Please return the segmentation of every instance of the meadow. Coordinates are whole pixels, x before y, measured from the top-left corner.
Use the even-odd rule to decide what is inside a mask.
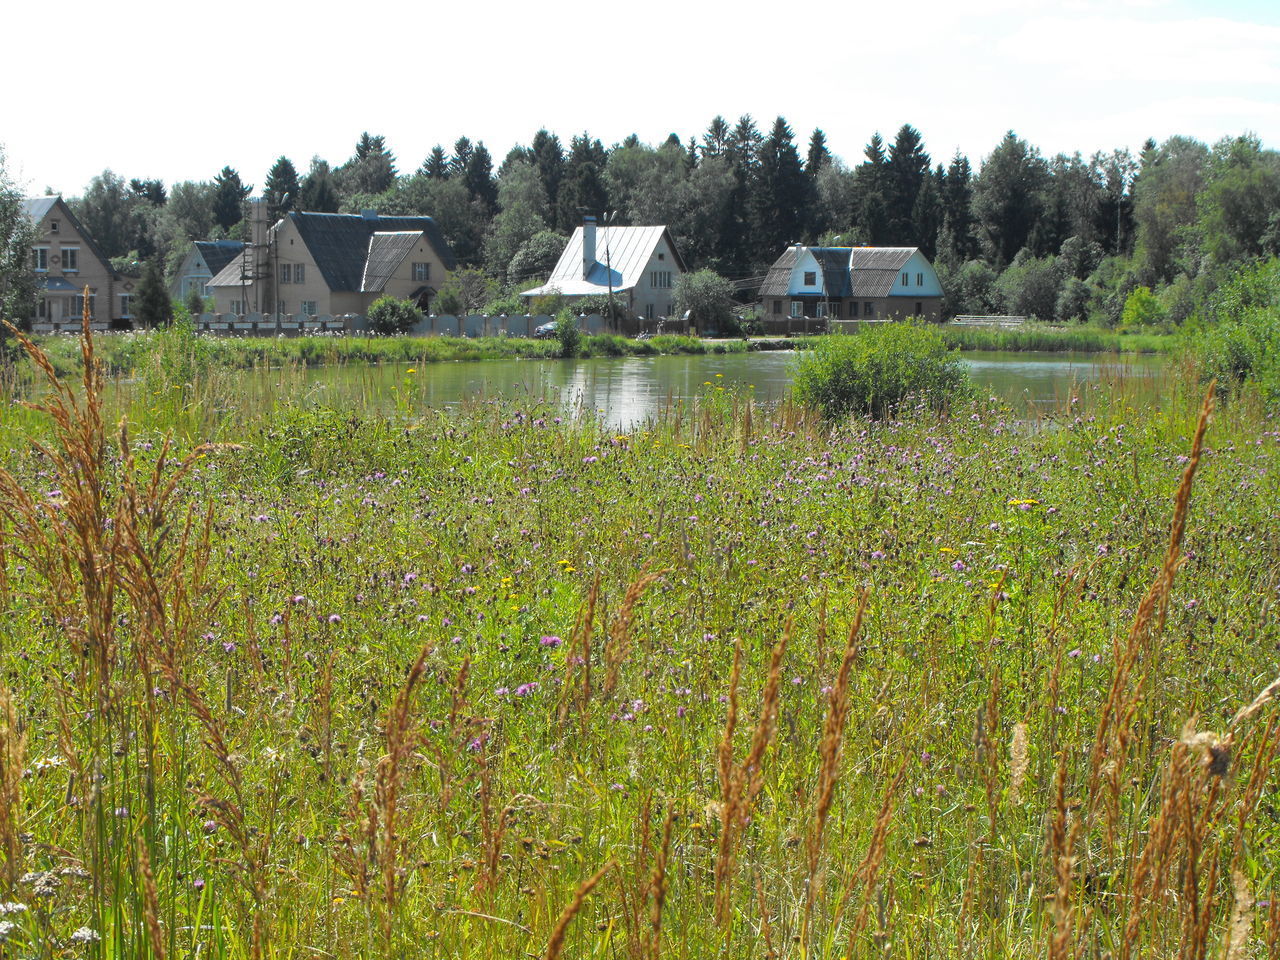
[[[1207,411],[1198,386],[1173,391],[1158,408],[1137,407],[1122,389],[1084,388],[1054,413],[1032,415],[988,399],[831,426],[790,403],[768,409],[712,382],[699,402],[620,435],[544,402],[470,404],[454,414],[407,406],[392,418],[288,407],[244,415],[209,443],[197,411],[215,397],[184,386],[134,409],[111,406],[91,356],[79,384],[51,377],[46,412],[21,409],[8,397],[0,429],[0,938],[6,956],[195,958],[502,957],[1132,957],[1277,956],[1280,946],[1276,785],[1280,431],[1247,396]]]

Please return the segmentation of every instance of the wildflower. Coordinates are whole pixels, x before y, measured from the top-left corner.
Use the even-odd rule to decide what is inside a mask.
[[[870,556],[872,560],[882,560],[886,558],[886,553],[883,551],[878,549],[871,552]]]
[[[294,595],[291,599],[291,603],[294,605],[298,605],[304,603],[306,599],[303,595]]]
[[[0,943],[6,942],[17,928],[17,925],[10,920],[0,921]]]
[[[536,691],[540,686],[539,682],[533,681],[522,684],[516,688],[515,693],[516,697],[524,697],[529,695]]]
[[[557,636],[542,636],[540,642],[541,646],[554,648],[560,646],[562,642],[561,638]]]
[[[952,569],[961,572],[965,571],[967,569],[967,565],[961,560],[958,559],[952,563]]]
[[[270,618],[269,622],[274,625],[277,625],[283,622],[283,616],[279,613],[274,613]]]
[[[195,878],[192,883],[193,889],[197,892],[203,891],[206,882],[201,878]]]
[[[1072,659],[1075,659],[1081,656],[1082,652],[1081,648],[1076,648],[1068,652],[1067,656]]]
[[[333,613],[328,616],[327,621],[331,624],[336,624],[341,622],[341,618],[339,614]]]
[[[71,942],[77,944],[88,944],[100,942],[101,937],[98,932],[87,926],[83,926],[73,932],[70,938]]]
[[[24,903],[9,901],[11,902],[0,902],[0,915],[9,915],[28,912],[29,907]]]
[[[207,820],[202,825],[202,830],[207,836],[217,831],[218,827],[217,823],[212,820]]]

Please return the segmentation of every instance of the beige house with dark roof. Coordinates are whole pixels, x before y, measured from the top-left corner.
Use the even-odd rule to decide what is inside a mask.
[[[797,245],[788,248],[772,265],[760,290],[765,320],[808,317],[835,320],[885,321],[917,316],[934,322],[941,320],[942,289],[932,265],[917,247],[812,247]]]
[[[261,218],[266,206],[255,200],[251,228],[256,239],[207,283],[214,304],[207,308],[217,313],[316,316],[364,315],[373,301],[384,295],[413,300],[424,311],[457,263],[431,217],[392,216],[382,217],[373,212],[351,215],[290,211],[269,229]]]
[[[32,250],[32,268],[36,278],[36,312],[30,319],[35,324],[71,325],[81,323],[84,305],[84,291],[87,286],[91,319],[102,325],[130,326],[132,314],[132,294],[137,281],[116,272],[60,196],[28,199],[23,201],[24,212],[36,224],[36,238]]]

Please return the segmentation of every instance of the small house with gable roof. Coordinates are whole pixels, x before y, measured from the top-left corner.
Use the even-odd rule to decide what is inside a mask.
[[[244,242],[233,240],[217,240],[213,241],[193,241],[188,251],[179,265],[169,289],[170,295],[177,300],[185,300],[193,291],[203,298],[210,296],[208,284],[216,276],[234,259],[243,254]]]
[[[687,268],[675,245],[674,240],[667,226],[598,226],[595,217],[585,217],[583,225],[574,231],[546,284],[521,292],[525,298],[557,293],[572,300],[595,295],[607,296],[610,291],[626,303],[628,316],[652,320],[673,315],[675,308],[675,283]]]
[[[136,281],[117,273],[60,195],[23,200],[23,212],[35,223],[36,238],[32,248],[32,267],[36,281],[36,312],[30,319],[38,325],[75,326],[82,321],[87,286],[89,311],[93,322],[128,327],[132,315],[131,302]]]
[[[812,317],[839,320],[885,321],[917,317],[940,322],[942,291],[937,275],[928,259],[917,247],[814,247],[795,245],[788,248],[769,269],[760,292],[766,319]]]
[[[255,200],[251,209],[250,228],[255,240],[208,282],[215,312],[237,314],[257,313],[302,316],[365,315],[373,301],[384,295],[413,300],[421,309],[429,309],[431,300],[457,263],[433,218],[418,216],[379,216],[374,210],[355,215],[290,211],[268,229],[264,223],[265,204]]]

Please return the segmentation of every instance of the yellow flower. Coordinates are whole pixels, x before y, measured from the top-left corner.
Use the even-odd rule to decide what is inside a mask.
[[[411,374],[416,373],[416,368],[408,368],[406,372],[407,374]]]

